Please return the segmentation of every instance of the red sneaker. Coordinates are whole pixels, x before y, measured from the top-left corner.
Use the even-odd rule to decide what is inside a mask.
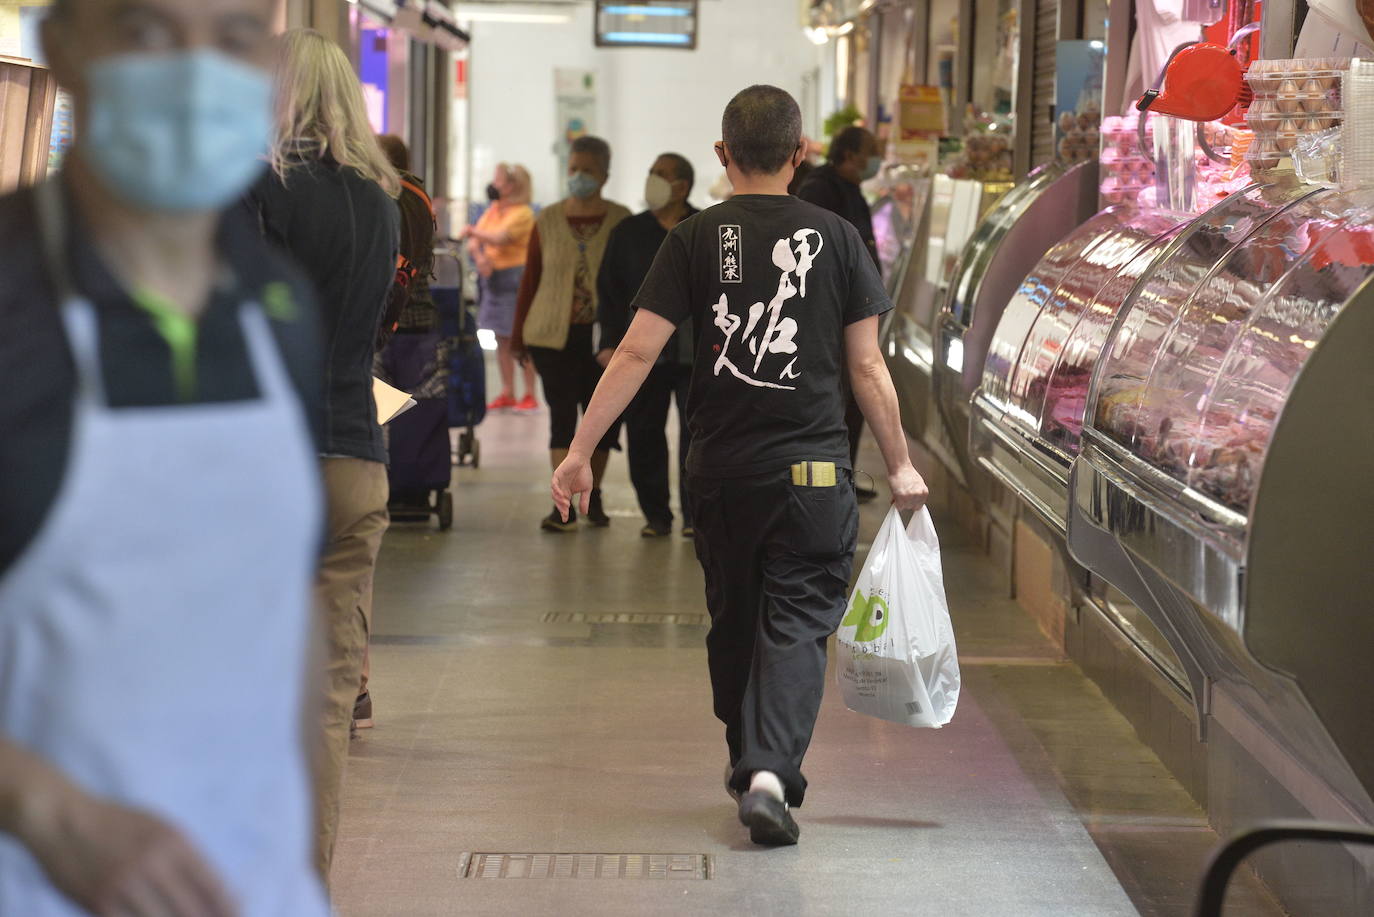
[[[503,394],[491,402],[487,407],[487,411],[494,411],[505,410],[517,407],[517,402],[510,394]]]
[[[524,413],[530,413],[538,411],[540,406],[538,402],[533,395],[528,394],[517,403],[512,402],[516,411]]]

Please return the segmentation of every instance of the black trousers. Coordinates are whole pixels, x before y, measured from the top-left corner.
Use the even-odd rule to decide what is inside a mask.
[[[754,771],[769,770],[780,776],[789,805],[801,806],[807,784],[800,767],[811,738],[824,690],[827,641],[844,616],[858,530],[858,511],[851,473],[840,471],[835,486],[822,488],[794,486],[789,467],[767,475],[727,479],[692,476],[689,493],[694,515],[697,554],[705,573],[707,601],[712,623],[706,640],[715,714],[724,723],[733,773],[730,785],[745,792]]]
[[[630,475],[646,522],[670,526],[674,518],[670,505],[670,483],[669,446],[666,429],[670,406],[675,398],[679,416],[679,446],[678,450],[679,496],[685,525],[690,526],[692,517],[687,492],[686,457],[690,444],[690,435],[685,418],[687,397],[691,378],[692,367],[674,364],[661,364],[653,367],[625,416]]]
[[[573,324],[570,329],[567,342],[562,350],[531,346],[528,351],[542,382],[550,418],[550,450],[569,449],[575,436],[580,414],[589,405],[603,371],[596,360],[593,345],[593,326]],[[596,448],[599,452],[618,448],[619,425],[619,420],[608,431]]]

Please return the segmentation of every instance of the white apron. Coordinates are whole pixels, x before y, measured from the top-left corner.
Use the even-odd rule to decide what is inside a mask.
[[[0,580],[0,734],[39,755],[92,794],[155,813],[184,832],[223,880],[246,917],[318,917],[330,912],[312,863],[313,830],[302,715],[321,510],[318,466],[304,416],[264,315],[257,305],[243,305],[240,317],[261,397],[247,402],[110,409],[104,397],[95,309],[70,294],[57,255],[54,273],[78,380],[70,448],[60,492],[35,540]],[[51,886],[33,858],[11,838],[0,836],[0,916],[65,917],[82,913]],[[39,188],[40,212],[49,253],[59,253],[64,239],[59,189],[51,182]]]

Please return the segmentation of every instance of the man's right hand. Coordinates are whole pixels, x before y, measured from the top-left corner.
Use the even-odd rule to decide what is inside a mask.
[[[928,499],[929,492],[925,481],[912,465],[909,463],[888,476],[888,481],[894,505],[901,511],[917,511],[924,507]]]
[[[93,797],[73,787],[51,806],[52,811],[35,817],[22,839],[57,888],[80,906],[100,917],[232,917],[238,912],[218,878],[184,834],[154,816]]]

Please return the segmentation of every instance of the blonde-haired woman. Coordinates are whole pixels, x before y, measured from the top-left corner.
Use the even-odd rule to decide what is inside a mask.
[[[479,326],[496,334],[502,390],[489,406],[489,410],[515,409],[524,412],[537,410],[535,367],[527,362],[523,368],[525,395],[518,401],[515,396],[515,361],[511,345],[517,298],[524,272],[529,241],[535,222],[530,202],[530,176],[523,166],[500,163],[486,191],[490,205],[475,225],[465,229],[463,234],[479,274]]]
[[[283,35],[276,69],[277,111],[272,167],[248,197],[265,235],[288,251],[316,284],[328,365],[322,368],[323,410],[316,423],[328,506],[326,544],[316,585],[318,603],[326,613],[327,687],[322,746],[316,758],[317,855],[320,872],[327,878],[337,827],[340,788],[370,622],[373,572],[381,539],[388,524],[386,454],[372,396],[372,365],[378,328],[395,270],[399,242],[398,173],[383,154],[367,118],[361,87],[342,49],[312,30],[294,30]],[[291,303],[267,302],[268,310],[289,309]]]

